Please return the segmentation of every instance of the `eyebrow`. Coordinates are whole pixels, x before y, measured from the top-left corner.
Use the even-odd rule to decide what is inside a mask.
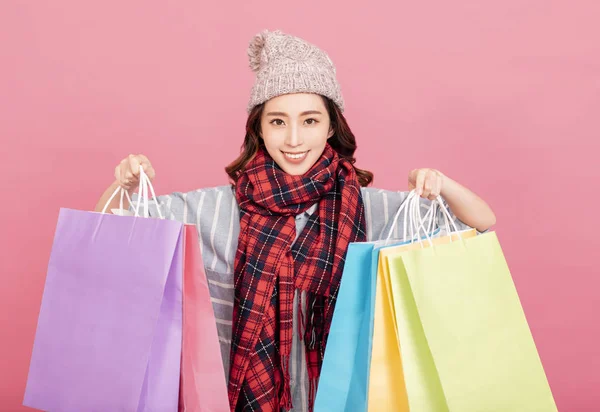
[[[304,116],[313,114],[322,115],[322,112],[321,112],[317,110],[311,110],[303,112],[299,115]],[[288,117],[288,115],[286,113],[282,112],[271,112],[267,113],[267,116],[275,116]]]

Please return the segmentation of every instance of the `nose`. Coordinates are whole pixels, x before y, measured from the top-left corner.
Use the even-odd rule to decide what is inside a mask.
[[[291,148],[295,148],[302,145],[303,143],[303,139],[296,126],[295,125],[291,127],[290,127],[286,136],[285,143],[285,144]]]

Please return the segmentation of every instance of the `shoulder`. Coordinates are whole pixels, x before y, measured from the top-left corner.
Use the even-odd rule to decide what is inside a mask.
[[[404,191],[395,191],[384,189],[372,187],[361,187],[361,191],[363,194],[367,194],[374,195],[372,194],[387,195],[397,195],[408,194],[408,192]]]
[[[169,194],[158,196],[158,199],[161,204],[167,204],[174,201],[188,201],[192,199],[211,198],[215,198],[221,196],[230,197],[234,197],[234,188],[230,185],[219,186],[197,189],[186,192],[173,192]]]
[[[201,215],[208,214],[215,214],[221,207],[226,205],[228,209],[233,209],[237,208],[237,204],[233,187],[230,185],[223,185],[221,186],[211,187],[198,189],[186,192],[175,192],[159,196],[157,200],[165,214],[172,219],[181,220],[187,223],[195,223]]]
[[[390,204],[390,202],[395,205],[401,204],[407,197],[409,192],[405,191],[395,191],[377,188],[369,187],[361,187],[361,193],[366,207],[374,205],[379,205]]]

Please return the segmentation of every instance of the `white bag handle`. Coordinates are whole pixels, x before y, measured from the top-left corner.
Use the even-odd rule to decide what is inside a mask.
[[[437,214],[439,207],[439,205],[436,200],[432,202],[433,212],[433,217],[430,222],[430,223],[434,221],[437,222]],[[448,219],[447,215],[442,213],[442,215],[444,219],[444,225],[445,233],[448,234],[451,232],[450,227],[449,219]],[[427,232],[431,233],[431,227],[429,227]]]
[[[101,213],[105,214],[108,207],[116,195],[120,192],[120,211],[123,211],[123,196],[125,195],[127,198],[130,204],[132,203],[130,197],[128,193],[125,189],[120,186],[113,192],[113,193],[105,205]]]
[[[412,201],[411,206],[410,204],[412,215],[411,220],[412,226],[416,232],[415,235],[411,235],[411,243],[418,242],[422,249],[424,246],[420,234],[422,229],[425,235],[425,239],[427,239],[431,247],[433,244],[427,230],[426,231],[425,225],[427,217],[435,210],[433,204],[429,209],[424,218],[421,216],[420,209],[420,200],[418,195]]]
[[[418,233],[419,222],[421,221],[420,208],[420,197],[417,195],[415,190],[411,190],[408,195],[404,202],[403,202],[394,216],[390,229],[386,238],[387,241],[391,238],[393,231],[397,225],[400,214],[404,211],[403,232],[403,239],[407,240],[407,228],[410,228],[410,238],[412,243],[415,237],[415,230]],[[430,232],[434,229],[437,221],[437,208],[433,201],[431,206],[426,214],[422,219],[426,221],[430,219],[426,229]],[[446,228],[448,232],[448,227],[446,224]]]
[[[450,214],[445,207],[443,199],[439,196],[432,202],[428,211],[425,216],[421,220],[420,209],[416,209],[416,213],[414,215],[417,223],[420,220],[427,221],[429,215],[432,215],[429,220],[429,224],[427,228],[427,233],[432,233],[436,223],[438,219],[437,217],[438,209],[443,209],[446,213],[442,213],[444,220],[444,225],[445,233],[448,234],[459,232],[454,222],[451,218],[449,219]],[[450,221],[452,221],[452,225],[454,226],[455,230],[454,232],[451,231],[450,226]],[[422,227],[421,223],[415,224],[415,228]]]
[[[391,237],[394,229],[397,224],[398,219],[402,211],[406,209],[407,210],[407,206],[411,198],[417,194],[413,191],[410,191],[406,199],[404,201],[400,206],[398,210],[394,216],[390,229],[386,238],[388,241]],[[406,238],[406,213],[405,211],[404,228],[404,238]]]
[[[460,233],[457,226],[455,222],[452,218],[448,210],[445,206],[443,200],[439,195],[436,199],[436,200],[440,208],[444,214],[445,222],[446,220],[447,229],[447,233],[451,233],[448,225],[448,221],[452,226],[455,232],[451,232],[457,234],[460,238]]]
[[[456,225],[449,212],[445,206],[441,197],[439,195],[435,200],[435,202],[439,208],[440,208],[444,215],[446,225],[448,225],[448,220],[452,226],[454,231],[450,233],[449,228],[447,228],[447,234],[451,236],[451,242],[452,240],[452,235],[455,234],[462,240],[462,236],[459,231]],[[434,246],[427,231],[423,230],[425,239],[430,243],[430,246]],[[415,219],[420,219],[419,230],[421,227],[424,229],[424,224],[425,222],[421,219],[418,213],[415,215]],[[418,237],[418,241],[422,244],[421,238],[417,236]],[[419,231],[418,234],[421,232]]]
[[[140,204],[143,200],[144,208],[144,217],[149,217],[149,200],[148,187],[150,188],[157,210],[160,219],[164,219],[159,206],[155,192],[150,180],[144,171],[142,166],[140,164],[140,183],[139,198],[135,212],[135,216],[139,216],[139,210]]]
[[[160,219],[165,219],[161,212],[154,189],[148,177],[144,171],[142,166],[140,164],[140,182],[137,205],[134,216],[139,217],[139,212],[140,202],[144,203],[144,217],[149,217],[149,208],[148,187],[150,188],[158,213]],[[111,196],[105,205],[101,213],[104,214],[112,201],[120,191],[120,211],[123,211],[123,196],[126,196],[130,204],[133,204],[128,192],[123,188],[120,185]]]

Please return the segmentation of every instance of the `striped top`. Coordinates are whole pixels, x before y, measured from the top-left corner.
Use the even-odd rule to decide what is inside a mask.
[[[166,218],[197,226],[202,254],[216,320],[225,374],[228,377],[234,295],[234,262],[240,228],[239,209],[232,185],[197,190],[185,193],[176,192],[168,195],[158,196],[157,200]],[[404,227],[404,213],[400,213],[395,226],[392,221],[401,205],[407,197],[408,192],[399,192],[370,188],[361,188],[365,209],[367,236],[368,241],[385,239],[391,231],[392,239],[403,239]],[[308,392],[309,384],[303,345],[296,333],[298,326],[294,325],[294,333],[290,366],[292,398],[295,411],[308,411]],[[300,234],[310,215],[316,210],[315,206],[296,217],[296,231]],[[450,213],[459,230],[470,229]],[[150,217],[158,216],[155,203],[149,205]],[[421,199],[420,204],[424,213],[431,203],[425,199]],[[441,228],[445,228],[443,216],[439,213],[437,225]],[[297,299],[303,299],[305,294],[296,294],[293,308],[297,308]],[[138,197],[133,197],[134,208]],[[294,324],[298,317],[294,314]]]

